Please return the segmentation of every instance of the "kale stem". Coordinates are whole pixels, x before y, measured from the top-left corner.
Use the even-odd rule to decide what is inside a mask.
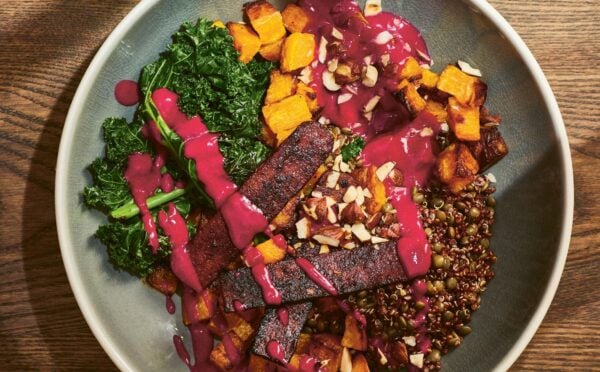
[[[176,189],[168,193],[164,193],[160,192],[148,198],[146,201],[149,209],[152,209],[159,206],[171,201],[185,194],[187,189],[179,188],[181,189]],[[138,207],[132,199],[129,202],[122,206],[110,212],[111,217],[118,219],[128,219],[137,215],[141,212]]]

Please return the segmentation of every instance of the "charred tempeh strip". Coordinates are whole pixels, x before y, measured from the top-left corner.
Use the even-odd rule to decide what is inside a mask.
[[[288,325],[282,324],[279,317],[277,308],[269,308],[266,312],[261,322],[260,327],[256,336],[252,350],[256,354],[268,359],[272,360],[267,351],[267,344],[271,341],[277,341],[284,351],[284,361],[287,363],[293,354],[298,337],[303,327],[309,312],[312,307],[312,302],[304,302],[306,303],[291,304],[286,306],[288,317]],[[281,361],[273,360],[278,363]]]
[[[254,205],[261,209],[267,220],[273,219],[291,198],[295,196],[326,158],[331,151],[333,144],[332,136],[328,130],[313,122],[302,125],[270,156],[240,188],[240,193],[247,197]],[[206,287],[215,279],[219,272],[240,255],[239,251],[231,242],[225,222],[219,212],[195,235],[188,247],[192,261],[196,269],[201,284]]]
[[[368,243],[352,250],[341,250],[317,256],[310,260],[319,272],[332,283],[340,295],[406,280],[406,276],[396,252],[396,240],[379,245],[378,250]],[[329,295],[325,290],[311,280],[296,263],[292,258],[272,265],[267,266],[274,284],[281,294],[283,303],[306,301],[310,299]],[[242,268],[231,272],[224,273],[214,285],[219,286],[223,297],[225,310],[234,311],[233,301],[237,300],[246,308],[265,306],[260,288],[255,282],[249,268]]]

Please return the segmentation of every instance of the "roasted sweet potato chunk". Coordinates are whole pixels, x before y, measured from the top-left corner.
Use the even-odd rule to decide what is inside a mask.
[[[311,337],[311,342],[309,348],[309,354],[318,360],[322,361],[327,360],[329,361],[326,366],[322,367],[322,371],[333,372],[337,372],[339,369],[341,361],[342,351],[343,350],[339,336],[328,334],[318,334]]]
[[[283,23],[283,19],[281,13],[269,3],[261,0],[249,3],[244,6],[245,13],[253,28],[259,36],[262,45],[273,43],[283,38],[286,34],[286,30]]]
[[[284,38],[269,44],[264,44],[260,47],[259,54],[265,59],[269,61],[276,62],[280,60],[281,55],[281,51],[284,39]]]
[[[270,84],[267,90],[265,98],[265,104],[269,104],[277,102],[294,94],[296,89],[296,83],[294,77],[290,74],[281,73],[279,70],[273,70],[270,74]]]
[[[351,315],[346,315],[345,320],[345,328],[342,340],[341,342],[342,346],[356,350],[364,351],[367,349],[368,343],[366,329],[360,325],[356,319]]]
[[[277,370],[277,365],[271,362],[266,359],[261,357],[254,354],[251,354],[249,359],[248,368],[247,370],[251,372],[273,372]]]
[[[417,90],[417,87],[412,83],[405,79],[398,85],[398,91],[397,95],[406,106],[409,111],[414,115],[425,109],[426,105],[426,101],[420,95]]]
[[[272,264],[281,261],[285,257],[286,253],[286,249],[278,246],[273,240],[274,239],[270,239],[266,241],[257,245],[256,247],[263,257],[265,264]]]
[[[318,104],[316,92],[312,88],[305,84],[300,81],[297,85],[296,93],[302,95],[305,99],[311,112],[316,112],[320,108]]]
[[[430,100],[427,101],[427,102],[424,110],[430,113],[435,116],[438,121],[438,122],[443,123],[448,121],[448,113],[445,107],[440,103],[436,101]]]
[[[406,80],[413,82],[421,78],[423,73],[423,68],[419,64],[416,59],[412,57],[408,57],[405,62],[399,74],[399,81]]]
[[[212,315],[213,310],[211,304],[214,303],[214,296],[213,292],[207,289],[203,295],[198,296],[197,301],[196,307],[197,311],[197,316],[199,321],[205,321],[210,319]],[[184,324],[189,325],[190,323],[187,312],[186,313],[185,308],[182,309],[183,320]]]
[[[232,362],[226,352],[225,347],[223,343],[219,343],[212,351],[210,355],[210,361],[221,370],[231,370],[234,366]],[[241,353],[248,347],[248,342],[242,340],[234,334],[230,334],[231,340],[236,349]]]
[[[271,221],[271,225],[275,226],[275,231],[280,231],[289,229],[295,225],[296,208],[300,200],[300,196],[297,195],[292,198],[275,218]]]
[[[449,125],[458,139],[464,141],[479,141],[480,137],[480,112],[479,107],[468,106],[462,105],[455,97],[450,97],[448,101],[448,105],[447,109],[449,118]]]
[[[228,22],[227,27],[234,40],[234,46],[240,54],[239,59],[244,63],[249,63],[259,51],[261,44],[261,42],[257,34],[253,31],[251,27],[245,24]]]
[[[374,197],[365,199],[365,206],[368,213],[372,215],[380,211],[387,202],[387,197],[384,184],[379,179],[376,174],[377,167],[373,166],[363,167],[358,168],[353,172],[353,176],[363,188],[367,188]]]
[[[507,145],[496,126],[489,127],[483,126],[480,132],[481,133],[480,140],[475,142],[468,142],[467,145],[477,160],[481,172],[492,166],[508,154],[508,149]]]
[[[455,97],[458,101],[464,105],[475,105],[476,101],[480,100],[482,85],[483,83],[476,77],[471,76],[463,72],[457,67],[449,64],[442,72],[437,83],[437,87],[438,89]]]
[[[425,68],[422,68],[422,75],[418,82],[420,86],[430,89],[431,89],[435,88],[437,84],[440,76],[430,70]]]
[[[163,294],[170,296],[174,294],[177,288],[179,282],[177,278],[173,272],[167,267],[160,266],[151,273],[146,277],[146,281],[150,286],[158,291]]]
[[[309,21],[308,14],[299,6],[290,2],[284,9],[282,13],[283,21],[286,28],[290,33],[299,32],[303,32],[305,28]]]
[[[288,36],[285,40],[283,44],[281,56],[281,70],[285,72],[291,72],[307,66],[313,61],[315,54],[316,41],[314,35],[309,33],[303,33],[295,32]]]
[[[477,161],[467,146],[461,143],[452,143],[438,156],[436,169],[440,180],[449,186],[450,190],[454,193],[458,193],[474,180],[476,175],[479,170],[479,166]]]
[[[274,132],[277,138],[278,144],[281,144],[301,123],[312,120],[312,115],[307,104],[305,98],[301,95],[297,94],[274,103],[264,106],[262,110],[265,120],[270,129]]]
[[[370,372],[370,371],[366,357],[361,353],[357,353],[353,358],[352,363],[352,372]]]

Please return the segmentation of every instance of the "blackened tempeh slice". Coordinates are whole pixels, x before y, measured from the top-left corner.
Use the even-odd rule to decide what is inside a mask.
[[[267,220],[273,219],[291,198],[295,196],[323,162],[332,150],[333,140],[329,131],[314,122],[301,125],[250,177],[241,187],[239,191],[244,195],[256,206],[261,209]],[[202,285],[206,287],[217,277],[218,273],[239,256],[240,252],[231,242],[225,222],[220,213],[216,213],[192,240],[188,247],[192,261]]]
[[[396,241],[390,241],[379,245],[378,250],[370,244],[362,245],[352,250],[340,250],[325,254],[309,259],[318,271],[334,285],[340,295],[406,280],[406,275],[400,262],[396,250]],[[329,295],[325,290],[308,278],[293,259],[289,259],[267,266],[274,286],[281,292],[283,303],[298,302]],[[222,294],[226,311],[234,311],[233,301],[238,300],[246,308],[265,306],[260,288],[254,280],[250,269],[242,268],[231,272],[223,273],[213,286],[219,286]]]
[[[312,302],[305,302],[285,306],[288,313],[288,322],[287,326],[281,323],[278,314],[278,308],[268,308],[262,320],[253,345],[252,351],[256,354],[279,363],[280,361],[274,360],[268,355],[267,348],[267,344],[271,341],[276,341],[284,351],[284,361],[287,363],[293,354],[295,349],[296,343],[312,306]]]

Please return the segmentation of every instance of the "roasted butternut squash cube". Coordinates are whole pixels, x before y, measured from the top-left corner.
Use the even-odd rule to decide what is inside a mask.
[[[399,81],[406,80],[412,82],[421,78],[423,73],[423,68],[421,67],[416,59],[412,57],[408,57],[405,62],[399,74]]]
[[[270,370],[271,369],[268,369],[270,362],[264,358],[252,353],[250,356],[247,370],[253,372],[266,372]]]
[[[370,372],[370,371],[366,357],[361,353],[357,353],[353,358],[352,363],[352,372]]]
[[[163,294],[170,296],[174,294],[177,288],[179,282],[177,278],[173,272],[167,267],[159,266],[152,272],[146,277],[146,282],[153,288]]]
[[[280,101],[263,106],[262,112],[266,122],[269,127],[275,134],[277,138],[278,146],[301,124],[312,119],[312,115],[306,102],[303,95],[295,94]]]
[[[214,295],[211,291],[207,290],[205,294],[198,296],[196,306],[197,312],[196,316],[198,321],[205,321],[210,319],[212,315],[213,309],[212,307],[215,300]],[[189,316],[183,307],[182,311],[182,315],[183,321],[186,326],[190,324]]]
[[[476,97],[475,93],[478,86],[481,91],[480,79],[476,77],[468,75],[455,66],[449,64],[442,72],[437,83],[437,89],[455,97],[458,101],[464,105],[475,105]]]
[[[466,141],[480,141],[480,112],[479,107],[467,106],[462,105],[455,97],[449,97],[447,109],[448,112],[449,124],[455,135],[459,140]]]
[[[343,336],[341,343],[342,346],[356,350],[365,351],[367,348],[368,341],[367,338],[366,329],[360,325],[356,319],[351,315],[346,315],[345,320],[345,328]]]
[[[287,4],[282,12],[283,22],[286,28],[290,33],[299,32],[303,32],[305,28],[309,21],[308,14],[299,6],[293,3]]]
[[[261,42],[257,34],[253,31],[251,27],[245,24],[228,22],[227,27],[234,40],[234,46],[239,53],[240,53],[239,60],[245,63],[249,63],[259,51],[261,44]]]
[[[387,197],[384,184],[377,176],[377,167],[372,165],[373,166],[356,168],[353,172],[353,176],[363,188],[367,188],[373,196],[372,198],[367,198],[365,201],[365,207],[367,212],[372,215],[380,211],[387,202]]]
[[[271,222],[271,225],[275,226],[275,231],[280,231],[284,230],[289,229],[295,224],[295,211],[300,199],[299,195],[296,195],[288,201],[288,202],[284,207]]]
[[[277,139],[275,135],[270,129],[267,125],[262,125],[261,130],[261,138],[264,143],[268,146],[271,147],[275,147],[277,144]]]
[[[315,172],[311,177],[308,182],[304,185],[301,191],[304,195],[309,195],[321,177],[327,170],[328,168],[323,163]]]
[[[436,166],[436,170],[440,181],[448,185],[451,191],[456,194],[463,190],[469,184],[474,180],[479,168],[477,161],[467,146],[461,143],[453,143],[446,148],[438,157]]]
[[[215,20],[212,24],[213,27],[220,28],[226,28],[225,24],[220,20]]]
[[[281,70],[285,72],[291,72],[307,66],[312,62],[315,56],[315,51],[316,43],[314,35],[309,33],[303,33],[295,32],[288,36],[285,40],[283,44],[281,56]]]
[[[409,111],[414,115],[425,109],[426,105],[426,101],[420,95],[417,90],[416,86],[405,79],[398,85],[398,91],[397,95],[406,106]]]
[[[259,36],[262,44],[269,44],[277,41],[286,36],[286,30],[283,23],[283,19],[281,13],[267,1],[260,0],[246,4],[244,7],[245,13],[253,28]]]
[[[309,108],[312,113],[316,112],[320,108],[318,104],[317,95],[313,88],[307,85],[300,81],[297,85],[296,93],[301,95],[305,98]]]
[[[440,103],[432,100],[428,100],[426,104],[425,110],[435,116],[438,121],[438,122],[443,123],[448,121],[448,114],[446,108]]]
[[[295,78],[290,74],[281,73],[279,70],[273,70],[270,74],[270,84],[267,90],[265,98],[265,104],[269,104],[277,102],[294,94],[296,90],[296,85]]]
[[[221,341],[211,352],[210,357],[210,361],[222,370],[228,370],[234,367],[233,363],[229,358],[222,342]],[[234,334],[230,334],[231,340],[236,349],[240,352],[244,351],[247,347],[248,343],[243,341],[238,337]]]
[[[258,251],[262,254],[265,264],[271,264],[276,263],[280,261],[285,257],[286,253],[286,248],[278,246],[273,240],[274,239],[269,239],[264,242],[257,245],[256,247]]]
[[[268,44],[263,44],[259,50],[259,54],[265,59],[269,61],[276,62],[280,60],[281,55],[281,51],[284,39],[283,38],[275,42]]]
[[[322,371],[333,372],[337,372],[339,369],[341,361],[342,351],[343,350],[339,336],[328,334],[317,334],[312,336],[309,348],[309,354],[316,359],[322,361],[329,360],[326,366],[322,367]]]
[[[419,81],[420,86],[423,87],[430,89],[436,88],[439,79],[439,75],[426,68],[422,68],[422,75]]]
[[[467,145],[477,160],[481,171],[482,171],[490,167],[496,163],[506,155],[508,154],[508,148],[506,143],[500,133],[497,126],[485,127],[487,126],[482,126],[480,130],[481,137],[479,141],[472,142],[468,142]]]

